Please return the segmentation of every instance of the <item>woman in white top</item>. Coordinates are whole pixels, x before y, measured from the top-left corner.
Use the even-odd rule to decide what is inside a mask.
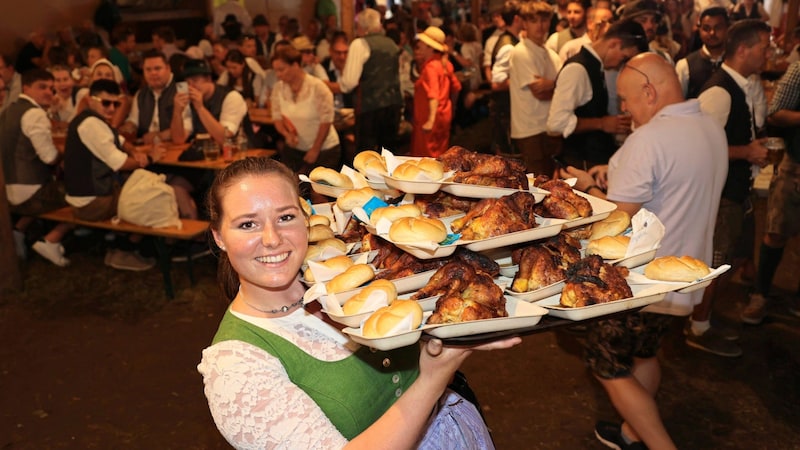
[[[271,93],[270,108],[276,129],[285,139],[286,144],[281,153],[281,161],[295,172],[307,174],[316,166],[321,166],[338,169],[341,154],[338,135],[333,125],[334,115],[334,107],[333,94],[324,82],[306,73],[301,66],[301,56],[299,51],[293,47],[288,46],[277,50],[272,58],[272,65],[278,80]]]
[[[475,350],[505,349],[521,342],[519,336],[474,347],[448,347],[437,339],[385,352],[371,350],[355,343],[322,313],[317,302],[303,306],[304,287],[299,280],[300,269],[308,247],[308,221],[299,201],[296,176],[279,162],[266,158],[248,158],[236,161],[218,174],[207,196],[212,233],[220,252],[219,279],[230,304],[211,346],[204,350],[198,369],[203,376],[204,389],[214,421],[224,437],[236,449],[337,449],[341,448],[455,450],[495,448],[475,405],[447,387],[460,364]]]

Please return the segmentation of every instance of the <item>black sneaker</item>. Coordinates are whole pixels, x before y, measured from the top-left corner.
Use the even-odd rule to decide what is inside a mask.
[[[617,450],[647,450],[647,448],[642,441],[631,442],[630,444],[626,444],[621,432],[621,425],[616,423],[601,421],[597,421],[595,428],[595,434],[599,441],[608,447]]]

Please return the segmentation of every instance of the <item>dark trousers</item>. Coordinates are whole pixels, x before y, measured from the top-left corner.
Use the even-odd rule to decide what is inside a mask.
[[[400,119],[401,109],[401,105],[394,105],[371,111],[358,114],[356,118],[355,129],[355,152],[358,153],[364,150],[375,150],[380,152],[382,146],[388,150],[396,152],[398,147],[398,130]]]

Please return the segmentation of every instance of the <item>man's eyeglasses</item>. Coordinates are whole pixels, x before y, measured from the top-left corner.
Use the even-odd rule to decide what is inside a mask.
[[[629,65],[625,65],[624,68],[633,70],[634,71],[639,73],[640,74],[645,77],[646,82],[645,86],[650,85],[652,85],[647,74],[640,70],[634,67]]]
[[[122,103],[121,101],[117,100],[103,99],[99,97],[95,96],[92,96],[92,98],[100,103],[103,107],[107,108],[113,105],[116,109],[117,108],[121,107]]]

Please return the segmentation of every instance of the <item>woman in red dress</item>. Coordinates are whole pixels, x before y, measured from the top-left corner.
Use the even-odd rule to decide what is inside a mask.
[[[448,61],[446,55],[447,49],[444,32],[436,27],[429,27],[422,33],[417,35],[415,50],[419,59],[425,61],[420,71],[420,78],[415,82],[412,151],[412,156],[421,156],[436,157],[448,149],[450,132],[453,113],[452,96],[460,91],[461,85],[455,76],[452,64]]]

